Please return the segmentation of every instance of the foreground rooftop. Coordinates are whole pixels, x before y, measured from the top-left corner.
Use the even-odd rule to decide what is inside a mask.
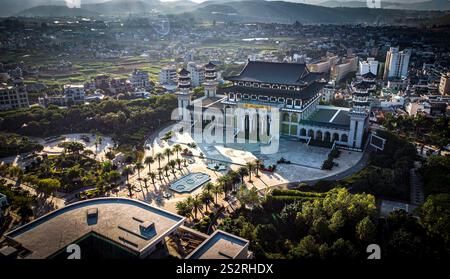
[[[106,239],[138,256],[144,255],[169,234],[184,223],[185,218],[136,200],[121,198],[101,198],[74,203],[45,215],[5,235],[29,251],[25,258],[47,258],[86,236],[94,234]]]
[[[187,258],[190,259],[243,259],[247,258],[248,254],[249,241],[223,231],[217,230],[205,241],[194,250]]]

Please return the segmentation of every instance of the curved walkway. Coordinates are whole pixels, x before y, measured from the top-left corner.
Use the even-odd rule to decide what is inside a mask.
[[[261,190],[265,191],[273,188],[290,188],[298,186],[299,183],[305,183],[311,186],[318,182],[323,180],[330,181],[337,181],[342,180],[364,169],[367,165],[370,157],[370,153],[366,150],[365,150],[363,155],[359,161],[352,167],[343,171],[340,173],[321,178],[320,179],[308,180],[290,182],[278,184],[270,186]]]

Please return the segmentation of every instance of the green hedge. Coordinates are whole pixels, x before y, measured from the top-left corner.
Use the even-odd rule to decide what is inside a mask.
[[[274,189],[271,194],[273,196],[288,196],[307,197],[322,197],[326,194],[322,193],[306,192],[305,192],[297,190],[278,189],[277,189]]]

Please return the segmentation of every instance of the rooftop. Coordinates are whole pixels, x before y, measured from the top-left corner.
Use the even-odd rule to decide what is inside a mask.
[[[223,231],[217,230],[205,241],[194,250],[186,259],[232,259],[239,258],[244,251],[248,248],[249,242],[246,240]]]
[[[121,198],[99,198],[75,203],[54,211],[10,232],[6,236],[21,244],[25,248],[32,252],[26,258],[47,258],[73,242],[85,236],[93,233],[103,237],[129,250],[139,253],[161,240],[167,233],[183,224],[185,218],[136,200]]]
[[[232,81],[243,81],[290,85],[302,85],[318,79],[318,75],[314,73],[310,73],[306,65],[307,64],[293,63],[264,62],[264,61],[249,61],[239,75],[227,77],[226,79]]]
[[[329,126],[334,127],[349,128],[350,124],[350,117],[348,114],[350,109],[338,107],[325,106],[321,107],[319,106],[316,112],[308,119],[303,122],[312,122],[319,126]]]
[[[302,90],[297,91],[293,90],[272,89],[268,88],[259,88],[239,86],[232,86],[222,90],[223,93],[228,92],[238,92],[243,94],[247,94],[264,95],[277,97],[299,99],[308,100],[314,97],[325,85],[325,83],[318,82],[314,82]]]

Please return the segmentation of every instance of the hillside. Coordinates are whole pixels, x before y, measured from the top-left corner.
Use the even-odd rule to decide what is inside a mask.
[[[393,2],[381,1],[381,8],[386,9],[392,9],[415,10],[425,11],[444,10],[450,10],[450,0],[431,0],[429,1],[418,2],[412,3],[407,3],[392,1]],[[347,1],[333,0],[329,0],[319,4],[320,6],[331,7],[354,7],[352,8],[359,7],[367,7],[365,0],[355,1]]]
[[[89,16],[95,16],[99,14],[85,9],[79,8],[69,8],[65,6],[37,6],[25,10],[17,14],[17,16],[30,17],[60,17]]]
[[[292,23],[296,21],[303,23],[325,23],[332,24],[355,23],[363,23],[372,24],[377,22],[384,23],[391,23],[401,19],[417,16],[419,12],[414,11],[406,11],[379,9],[359,8],[331,8],[319,6],[288,2],[276,1],[242,1],[217,4],[205,4],[193,12],[189,13],[190,16],[200,20],[212,20],[241,22],[245,21],[262,22]]]

